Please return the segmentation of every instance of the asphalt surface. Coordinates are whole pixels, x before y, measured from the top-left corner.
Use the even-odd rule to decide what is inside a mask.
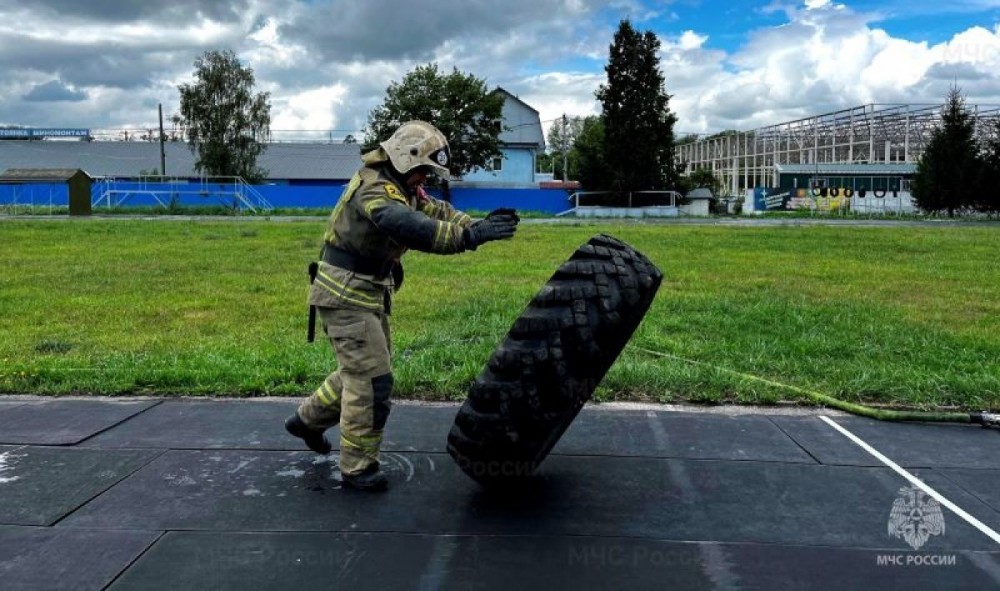
[[[392,486],[385,494],[365,494],[341,486],[335,458],[313,455],[283,431],[282,422],[294,410],[297,400],[168,399],[50,399],[0,396],[0,589],[355,589],[999,589],[1000,581],[1000,431],[961,425],[883,423],[823,410],[702,409],[635,405],[586,407],[528,487],[517,493],[487,492],[461,472],[444,448],[457,405],[396,404],[390,418],[382,458]]]

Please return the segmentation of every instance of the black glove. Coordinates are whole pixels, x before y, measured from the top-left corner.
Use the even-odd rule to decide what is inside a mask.
[[[515,233],[519,219],[515,214],[505,214],[492,214],[486,219],[474,222],[470,227],[466,229],[464,235],[466,248],[473,251],[480,245],[489,241],[511,238]]]

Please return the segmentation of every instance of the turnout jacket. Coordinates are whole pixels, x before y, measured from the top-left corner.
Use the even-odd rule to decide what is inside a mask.
[[[362,156],[364,166],[355,173],[341,195],[330,216],[324,236],[324,249],[334,250],[338,257],[322,256],[308,297],[310,306],[331,307],[348,307],[386,313],[390,310],[393,281],[390,270],[408,249],[441,254],[452,254],[466,250],[464,233],[473,220],[449,204],[420,193],[411,195],[399,181],[389,174],[388,157],[381,147]],[[344,259],[345,255],[382,270],[368,273],[349,269],[350,265],[327,261],[336,258]]]

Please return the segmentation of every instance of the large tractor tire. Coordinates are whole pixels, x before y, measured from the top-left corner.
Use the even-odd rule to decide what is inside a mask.
[[[614,237],[598,234],[574,252],[530,302],[474,382],[448,436],[447,451],[469,477],[487,486],[515,482],[532,475],[572,422],[627,343],[647,311],[662,281],[662,273],[643,255]]]

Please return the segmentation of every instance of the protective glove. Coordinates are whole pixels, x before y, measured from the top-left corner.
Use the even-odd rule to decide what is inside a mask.
[[[519,219],[516,214],[492,214],[485,219],[474,222],[464,233],[465,244],[467,249],[474,250],[480,245],[486,242],[491,241],[511,238],[515,233]]]

